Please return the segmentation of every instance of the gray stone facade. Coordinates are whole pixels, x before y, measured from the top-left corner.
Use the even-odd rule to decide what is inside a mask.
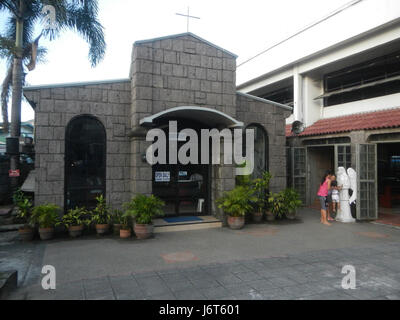
[[[130,141],[126,134],[130,128],[129,117],[129,110],[131,102],[130,81],[84,85],[76,85],[48,88],[44,87],[36,89],[25,89],[24,94],[34,107],[35,111],[35,149],[36,153],[35,170],[36,174],[35,193],[35,204],[40,204],[48,202],[64,207],[64,159],[66,127],[72,118],[79,115],[93,115],[102,123],[106,130],[107,141],[106,174],[107,181],[106,190],[107,201],[114,207],[118,207],[130,197]]]
[[[36,145],[36,176],[35,203],[52,202],[64,206],[64,159],[65,131],[69,121],[75,116],[83,114],[91,115],[99,119],[106,129],[107,141],[106,193],[109,204],[115,208],[119,208],[123,202],[138,193],[152,194],[152,167],[143,159],[143,155],[150,144],[145,138],[148,128],[144,128],[140,122],[143,118],[177,107],[201,107],[217,110],[247,125],[256,123],[262,126],[268,134],[269,142],[269,169],[274,177],[271,186],[272,191],[278,191],[286,187],[285,154],[285,119],[291,112],[276,104],[247,95],[236,93],[236,56],[190,33],[138,42],[133,45],[130,79],[123,81],[106,83],[24,88],[24,94],[35,109]],[[235,186],[234,165],[214,165],[211,170],[211,213],[223,219],[223,214],[216,207],[214,202],[224,191],[231,190]]]

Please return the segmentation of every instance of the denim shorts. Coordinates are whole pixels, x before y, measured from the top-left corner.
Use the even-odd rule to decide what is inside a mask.
[[[326,197],[320,196],[318,196],[320,203],[321,209],[323,210],[327,210],[326,201]]]

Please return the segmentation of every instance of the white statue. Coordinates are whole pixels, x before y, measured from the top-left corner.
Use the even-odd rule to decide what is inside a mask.
[[[357,195],[357,174],[355,170],[351,168],[350,167],[347,171],[348,175],[350,179],[350,188],[352,189],[353,193],[349,200],[349,203],[350,205],[356,201]]]
[[[340,209],[337,214],[336,219],[337,221],[346,223],[355,222],[356,220],[352,217],[350,207],[350,203],[354,202],[356,199],[357,190],[356,185],[356,173],[353,169],[349,168],[347,174],[344,167],[339,167],[337,173],[337,178],[338,184],[341,188],[340,193]],[[351,199],[349,197],[349,189],[352,188],[353,192]]]

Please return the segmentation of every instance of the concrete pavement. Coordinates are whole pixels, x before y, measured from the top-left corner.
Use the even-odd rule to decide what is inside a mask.
[[[258,225],[247,225],[243,230],[235,231],[226,228],[157,234],[156,238],[143,241],[134,239],[124,240],[111,236],[98,239],[95,235],[77,239],[61,238],[46,242],[22,243],[11,239],[0,248],[7,256],[1,258],[0,271],[6,263],[8,268],[17,262],[21,271],[20,287],[10,298],[15,299],[396,299],[400,299],[400,229],[366,223],[347,224],[335,223],[330,227],[319,225],[319,215],[317,210],[303,209],[295,222],[286,220]],[[52,265],[56,268],[57,290],[44,291],[40,285],[41,276],[40,271],[43,265]],[[344,265],[353,265],[356,269],[357,290],[345,290],[340,286],[344,276],[341,272]]]

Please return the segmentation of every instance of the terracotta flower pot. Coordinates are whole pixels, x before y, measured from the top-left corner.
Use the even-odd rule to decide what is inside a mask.
[[[119,230],[120,234],[120,238],[125,239],[130,238],[131,236],[131,229],[121,229]]]
[[[229,227],[234,230],[238,230],[243,228],[245,223],[245,217],[236,217],[228,216],[227,221]]]
[[[253,212],[252,215],[253,222],[257,223],[261,223],[263,219],[263,213],[261,212]]]
[[[52,227],[50,228],[39,228],[39,233],[41,240],[49,240],[53,238],[54,236],[54,228]]]
[[[153,236],[153,231],[154,229],[152,224],[139,224],[135,223],[134,227],[134,231],[138,239],[145,239],[149,238]]]
[[[275,219],[275,215],[273,214],[269,211],[267,211],[265,217],[266,215],[266,220],[270,222],[274,221]]]
[[[96,230],[97,234],[102,235],[108,233],[109,229],[109,224],[96,224]]]
[[[74,238],[77,237],[81,236],[83,232],[84,226],[82,225],[78,226],[70,226],[68,229],[69,235]]]
[[[114,224],[113,227],[113,231],[114,235],[120,235],[120,231],[122,226],[122,224]]]
[[[23,227],[18,229],[20,239],[23,241],[31,241],[33,239],[34,235],[34,229],[33,229],[29,227]]]
[[[297,214],[297,210],[296,210],[292,212],[289,212],[285,213],[286,218],[290,220],[292,220],[296,219]]]

